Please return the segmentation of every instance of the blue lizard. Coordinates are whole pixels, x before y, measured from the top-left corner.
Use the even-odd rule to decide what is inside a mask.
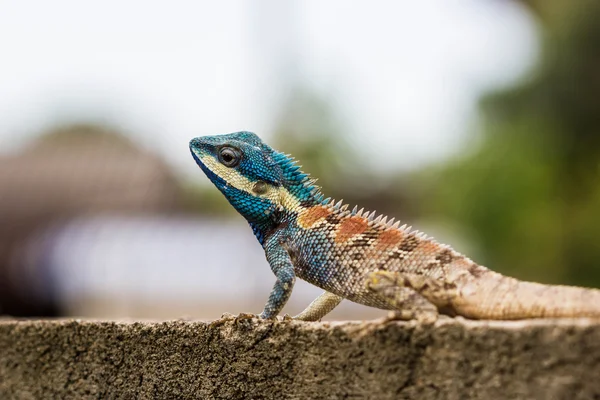
[[[246,219],[263,249],[276,281],[260,317],[265,319],[277,317],[289,298],[297,276],[323,289],[323,293],[294,319],[311,321],[319,320],[345,299],[370,306],[393,311],[391,319],[416,319],[426,322],[434,322],[440,313],[452,316],[459,315],[476,319],[514,319],[548,317],[600,316],[600,290],[525,282],[501,275],[477,264],[449,247],[386,217],[348,206],[324,197],[314,180],[304,173],[291,157],[273,149],[252,132],[239,132],[231,134],[199,137],[191,140],[190,149],[195,161],[236,210]]]

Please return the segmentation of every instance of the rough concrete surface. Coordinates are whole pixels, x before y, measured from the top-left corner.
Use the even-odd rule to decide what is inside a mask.
[[[29,321],[0,320],[0,399],[79,399],[282,398],[459,399],[473,398],[486,399],[600,399],[600,320],[546,320],[511,322],[482,322],[444,319],[431,328],[411,323],[348,322],[328,323],[278,322],[230,318],[209,323],[180,321],[160,322]]]

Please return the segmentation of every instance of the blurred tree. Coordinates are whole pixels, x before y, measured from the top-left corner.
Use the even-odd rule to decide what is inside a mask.
[[[472,152],[451,161],[446,165],[431,168],[415,177],[430,182],[423,197],[429,199],[426,208],[465,225],[481,248],[473,257],[493,268],[523,278],[600,287],[600,161],[600,23],[600,1],[542,1],[524,1],[542,20],[544,42],[542,59],[530,79],[508,90],[489,95],[482,100],[483,130],[479,147]]]

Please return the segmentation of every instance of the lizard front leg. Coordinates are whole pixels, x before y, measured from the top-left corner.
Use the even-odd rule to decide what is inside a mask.
[[[259,317],[263,319],[268,319],[275,318],[280,312],[290,297],[295,281],[295,274],[293,265],[289,253],[283,245],[283,241],[278,236],[274,236],[266,243],[265,250],[265,254],[268,262],[272,270],[276,277],[276,281],[271,292],[268,300],[262,312]]]
[[[305,309],[299,314],[293,317],[293,319],[305,321],[317,321],[319,320],[333,310],[344,298],[329,292],[325,291],[318,297]]]

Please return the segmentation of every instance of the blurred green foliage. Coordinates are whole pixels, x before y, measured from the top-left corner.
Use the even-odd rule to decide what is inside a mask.
[[[450,219],[467,230],[479,249],[473,257],[492,268],[525,279],[600,287],[600,23],[600,2],[532,1],[528,3],[541,19],[544,42],[539,66],[527,80],[510,89],[489,95],[481,101],[482,128],[476,149],[446,163],[420,172],[412,178],[427,182],[423,193],[422,213],[432,213],[439,218]]]

